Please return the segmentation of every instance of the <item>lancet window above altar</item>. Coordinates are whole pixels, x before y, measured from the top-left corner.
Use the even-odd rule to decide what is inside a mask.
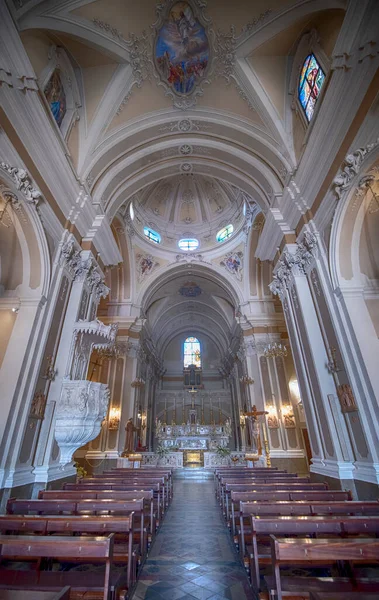
[[[194,364],[196,368],[201,368],[201,348],[200,343],[198,339],[194,337],[188,337],[184,342],[184,369]]]

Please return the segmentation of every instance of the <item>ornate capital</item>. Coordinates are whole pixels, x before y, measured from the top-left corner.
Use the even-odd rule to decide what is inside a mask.
[[[285,250],[277,264],[273,280],[269,286],[272,293],[283,299],[285,290],[294,276],[302,274],[306,275],[313,263],[318,251],[317,237],[312,233],[307,231],[304,235],[302,241],[296,243],[296,251],[292,253]]]

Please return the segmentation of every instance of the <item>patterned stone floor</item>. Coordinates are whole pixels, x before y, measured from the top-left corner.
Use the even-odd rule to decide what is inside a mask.
[[[227,598],[231,600],[249,600],[254,598],[245,573],[239,562],[222,519],[214,494],[213,480],[175,480],[173,502],[166,516],[142,571],[132,600],[221,600]]]

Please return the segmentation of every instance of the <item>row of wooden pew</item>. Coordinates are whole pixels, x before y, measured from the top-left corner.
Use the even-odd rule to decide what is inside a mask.
[[[7,504],[7,514],[0,517],[0,590],[31,590],[43,593],[57,591],[67,586],[64,598],[82,598],[90,591],[91,596],[111,600],[128,597],[137,580],[139,571],[147,555],[152,541],[173,497],[172,469],[115,469],[90,478],[81,479],[78,483],[66,483],[62,490],[46,490],[39,493],[38,499],[28,500],[10,498]],[[90,563],[103,566],[102,570],[87,571],[71,570],[54,570],[58,564],[78,565]],[[33,568],[21,571],[12,568],[15,560],[29,563]]]
[[[276,469],[256,469],[222,467],[214,471],[215,491],[224,518],[243,563],[249,574],[252,586],[257,596],[282,600],[283,596],[295,599],[311,598],[315,600],[358,600],[379,598],[379,502],[353,501],[350,492],[329,490],[327,483],[312,483],[308,477],[301,477]],[[295,568],[311,569],[315,574],[321,567],[336,576],[331,577],[307,576],[283,576],[283,566],[286,570]],[[359,568],[363,565],[373,567],[376,576],[360,577]]]

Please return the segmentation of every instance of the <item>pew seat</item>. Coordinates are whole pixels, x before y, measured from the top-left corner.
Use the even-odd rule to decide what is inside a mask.
[[[126,572],[118,572],[112,567],[114,538],[114,533],[106,537],[92,537],[80,536],[76,537],[60,536],[55,537],[47,536],[0,536],[0,554],[1,558],[0,573],[0,589],[11,590],[19,590],[58,591],[67,586],[71,586],[71,598],[75,594],[89,591],[97,597],[106,600],[112,600],[127,592]],[[51,570],[52,559],[62,563],[67,563],[79,561],[83,564],[100,561],[104,563],[104,569],[91,571],[59,570]],[[14,560],[32,563],[35,568],[30,570],[20,570],[12,569],[12,563],[4,564],[5,560],[10,561]],[[41,559],[48,559],[47,566],[49,570],[43,570]]]

